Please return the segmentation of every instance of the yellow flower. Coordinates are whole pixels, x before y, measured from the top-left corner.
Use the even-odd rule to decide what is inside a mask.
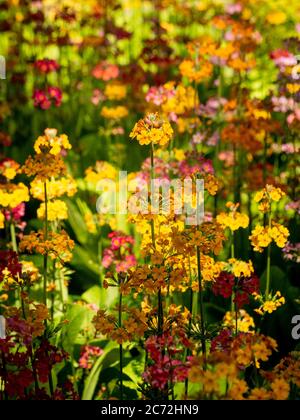
[[[92,213],[89,212],[85,214],[84,218],[87,229],[89,233],[93,234],[97,233],[97,229],[94,218]]]
[[[275,11],[270,13],[266,16],[266,18],[267,22],[273,25],[279,25],[286,22],[287,18],[286,14],[284,12],[280,11]]]
[[[4,207],[8,207],[13,209],[23,202],[28,202],[29,200],[29,193],[28,188],[22,183],[20,183],[16,185],[12,184],[5,184],[4,183],[3,188],[4,189],[0,188],[0,206]]]
[[[266,313],[270,314],[277,310],[280,307],[285,304],[285,299],[281,294],[278,290],[275,295],[272,298],[271,294],[265,302],[263,296],[257,295],[255,296],[255,300],[256,300],[260,301],[261,305],[258,309],[254,309],[258,314],[262,316]]]
[[[229,392],[229,397],[233,400],[244,400],[244,395],[248,390],[248,386],[245,380],[239,379],[234,379],[234,380],[231,385]]]
[[[232,258],[233,259],[229,259],[229,266],[230,270],[234,275],[236,277],[250,277],[251,275],[254,271],[253,265],[251,261],[247,262],[246,262]]]
[[[210,62],[206,61],[202,61],[200,65],[198,66],[197,67],[195,61],[189,59],[185,59],[179,66],[179,69],[182,76],[186,77],[191,81],[195,81],[198,83],[210,77],[212,73],[213,69],[213,65]]]
[[[280,224],[273,222],[273,223],[272,227],[269,230],[269,234],[270,236],[275,242],[278,247],[283,248],[286,244],[288,240],[289,234],[289,232],[287,228]]]
[[[271,396],[270,392],[269,392],[263,388],[255,388],[253,389],[252,389],[249,396],[249,400],[267,400],[271,399],[272,396]]]
[[[272,239],[269,235],[269,231],[267,227],[262,227],[264,226],[257,225],[252,231],[250,236],[249,238],[253,247],[254,247],[254,251],[263,252],[263,248],[267,248],[272,241]]]
[[[223,212],[218,215],[217,218],[217,222],[219,223],[226,228],[227,226],[232,232],[237,230],[240,228],[247,228],[249,224],[249,217],[245,214],[243,214],[237,211],[239,204],[235,204],[231,202],[227,202],[226,206],[229,210],[229,212],[227,213]]]
[[[49,153],[55,156],[60,155],[63,150],[70,150],[72,147],[69,142],[68,137],[64,134],[57,136],[57,129],[49,129],[48,127],[45,131],[43,136],[38,137],[34,145],[34,149],[37,154],[45,154]]]
[[[286,86],[286,87],[289,92],[289,93],[293,94],[297,93],[300,89],[300,85],[298,84],[291,84],[289,82]]]
[[[104,106],[101,111],[101,116],[102,116],[107,119],[118,120],[124,118],[128,115],[129,111],[128,110],[125,106],[121,106],[111,107]]]
[[[6,179],[10,181],[15,178],[17,174],[19,171],[20,165],[16,162],[10,159],[7,159],[2,162],[0,166],[0,175],[4,176]]]
[[[238,324],[237,322],[238,330],[239,332],[248,333],[253,333],[253,329],[252,331],[250,330],[255,328],[254,319],[244,310],[239,310],[238,315]],[[229,327],[233,329],[235,329],[236,325],[235,313],[230,312],[226,312],[223,322],[224,322],[224,326]]]
[[[256,193],[254,200],[256,203],[260,203],[259,206],[259,210],[266,212],[270,211],[272,202],[276,202],[280,201],[281,198],[285,196],[285,192],[283,191],[279,188],[277,188],[272,185],[267,184],[265,188],[262,190]]]
[[[183,149],[174,149],[174,156],[177,161],[181,161],[185,159],[185,153]]]
[[[54,179],[48,180],[46,181],[47,195],[49,200],[60,197],[66,194],[70,197],[76,194],[77,190],[77,184],[75,180],[71,176],[67,176],[56,180]],[[31,183],[31,187],[30,191],[32,196],[37,199],[41,201],[45,201],[44,182],[39,179],[34,179]]]
[[[126,96],[127,91],[126,86],[119,83],[111,83],[106,86],[104,93],[106,97],[110,100],[121,100],[125,98]]]
[[[175,93],[170,95],[167,99],[162,105],[162,110],[164,114],[169,114],[173,112],[178,115],[182,115],[193,109],[198,102],[198,96],[196,90],[190,86],[186,87],[181,84],[178,85],[174,91],[174,87],[171,85],[166,84],[164,87],[169,90]]]
[[[166,145],[171,139],[173,135],[173,130],[169,122],[160,119],[157,113],[155,114],[149,114],[143,119],[138,121],[130,134],[130,138],[136,138],[140,145],[158,144],[162,146]]]
[[[48,205],[48,219],[49,221],[53,221],[66,220],[68,217],[68,209],[66,203],[60,200],[54,200],[56,201],[49,202]],[[40,207],[37,212],[38,218],[40,219],[44,219],[45,217],[45,203],[42,203]]]
[[[220,390],[219,377],[217,373],[216,372],[206,371],[204,373],[203,371],[203,376],[201,380],[202,384],[203,382],[204,391],[209,394],[212,393],[218,393]]]
[[[5,217],[1,211],[0,213],[0,229],[3,229],[5,226]]]
[[[275,379],[273,383],[271,384],[271,388],[273,392],[273,398],[276,400],[287,400],[289,395],[290,389],[290,385],[284,379],[278,378],[279,379]]]
[[[91,168],[93,167],[88,168],[85,172],[85,181],[89,183],[92,187],[97,187],[98,182],[105,179],[116,180],[118,172],[117,171],[115,167],[109,163],[104,161],[97,161],[95,167]]]

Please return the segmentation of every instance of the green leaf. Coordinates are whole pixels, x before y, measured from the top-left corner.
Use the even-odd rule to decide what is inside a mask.
[[[82,400],[93,400],[93,399],[97,385],[99,381],[99,375],[103,368],[103,364],[105,360],[107,360],[108,353],[106,352],[112,348],[117,345],[113,342],[112,342],[107,345],[107,346],[105,350],[105,353],[97,360],[92,369],[85,382],[82,396]]]
[[[74,345],[79,334],[81,330],[85,327],[87,323],[91,322],[92,316],[92,312],[87,308],[78,305],[74,305],[68,310],[66,314],[66,319],[70,322],[64,326],[61,332],[62,342],[63,348],[69,353],[73,356]]]

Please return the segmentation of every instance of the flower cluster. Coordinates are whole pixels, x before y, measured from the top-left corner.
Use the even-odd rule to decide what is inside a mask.
[[[173,129],[168,121],[161,120],[157,114],[148,114],[145,118],[139,121],[135,126],[130,134],[130,138],[136,138],[140,145],[158,144],[161,146],[168,144],[172,137],[173,133]]]
[[[253,246],[255,251],[263,252],[263,248],[268,247],[273,240],[279,248],[283,248],[287,243],[289,235],[288,229],[284,226],[276,222],[272,222],[272,227],[265,227],[258,225],[252,230],[250,238],[252,246]]]
[[[111,240],[111,244],[109,248],[105,248],[103,252],[102,264],[105,268],[110,270],[114,268],[117,273],[126,272],[137,264],[137,261],[133,253],[132,248],[134,240],[131,236],[125,235],[121,232],[113,231],[107,236]]]

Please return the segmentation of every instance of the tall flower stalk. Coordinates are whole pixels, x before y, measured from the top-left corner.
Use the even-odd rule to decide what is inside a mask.
[[[159,288],[158,293],[157,299],[158,303],[158,335],[162,335],[163,333],[163,308],[162,293],[161,288]],[[154,155],[154,146],[152,142],[151,145],[150,151],[151,169],[151,181],[150,179],[151,185],[151,189],[153,186],[153,184],[155,176]],[[155,223],[153,217],[151,220],[151,231],[152,245],[155,251],[156,248],[155,231]]]
[[[119,379],[120,383],[120,396],[121,402],[123,399],[123,345],[122,342],[119,346],[119,353],[120,371],[120,375]],[[122,314],[123,306],[122,308],[123,300],[123,296],[121,288],[122,282],[122,276],[119,276],[119,297],[118,316],[118,322],[120,330],[122,327]]]
[[[43,273],[43,298],[45,306],[47,306],[47,296],[48,266],[48,255],[46,252],[44,256]],[[44,182],[44,196],[45,208],[44,229],[44,237],[46,242],[48,239],[49,228],[48,219],[48,199],[47,188],[47,184],[48,183]]]

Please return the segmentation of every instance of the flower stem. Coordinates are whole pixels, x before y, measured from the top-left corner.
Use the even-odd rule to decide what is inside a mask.
[[[119,377],[120,383],[120,396],[121,402],[123,399],[123,346],[124,345],[120,344],[119,349],[120,371],[120,379]],[[120,290],[119,299],[119,328],[122,328],[122,300],[123,298],[122,293]]]
[[[198,283],[199,287],[199,301],[200,317],[201,339],[202,352],[204,359],[204,366],[206,366],[206,350],[205,329],[204,309],[203,294],[202,280],[201,267],[201,260],[200,247],[198,246],[196,247],[197,259]]]
[[[270,285],[271,281],[270,277],[271,259],[271,242],[268,246],[267,253],[267,273],[266,284],[266,288],[265,293],[267,298],[270,292]],[[271,229],[271,225],[272,221],[271,215],[270,213],[269,220],[269,229]]]
[[[236,292],[235,294],[235,300],[234,304],[235,312],[235,334],[237,337],[238,333],[238,305],[236,297]]]
[[[44,190],[45,210],[45,219],[44,228],[45,232],[44,233],[44,238],[46,242],[48,239],[48,233],[49,229],[48,222],[48,202],[47,185],[45,181],[44,184]],[[44,256],[44,265],[43,269],[44,273],[43,292],[43,300],[45,305],[47,306],[47,286],[48,266],[48,257],[47,252]]]
[[[235,247],[234,243],[235,239],[234,232],[232,232],[232,236],[231,249],[231,258],[234,259],[235,257]],[[231,312],[234,312],[235,309],[234,300],[235,297],[233,293],[232,295],[231,298]]]
[[[161,288],[159,288],[158,293],[158,334],[160,337],[163,333],[163,304]],[[151,166],[151,177],[150,182],[152,188],[152,183],[154,179],[155,174],[154,159],[154,146],[155,145],[151,144],[150,154]],[[155,232],[154,218],[151,221],[151,235],[153,248],[156,249]]]
[[[10,226],[11,239],[12,243],[13,250],[17,255],[18,253],[18,248],[17,244],[16,235],[15,227],[14,223],[11,223]]]

